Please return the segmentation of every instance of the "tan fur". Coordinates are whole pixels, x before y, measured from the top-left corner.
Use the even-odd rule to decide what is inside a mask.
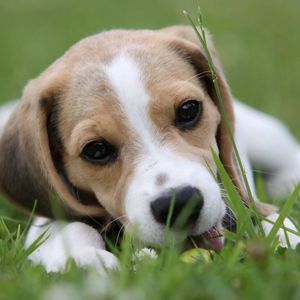
[[[232,146],[224,122],[220,117],[220,111],[209,73],[207,61],[192,30],[187,27],[178,26],[156,31],[126,31],[122,30],[107,32],[87,38],[78,43],[37,78],[29,83],[24,91],[20,105],[8,123],[0,143],[0,190],[8,198],[27,210],[31,210],[35,199],[38,204],[37,213],[52,216],[52,201],[59,201],[67,215],[93,215],[118,217],[124,215],[124,196],[131,177],[134,164],[139,155],[139,141],[127,126],[126,118],[118,104],[118,100],[100,67],[110,62],[117,53],[125,49],[132,54],[142,67],[146,86],[151,93],[150,117],[155,125],[160,138],[176,150],[193,160],[208,164],[216,172],[211,153],[210,146],[219,152],[223,164],[239,190],[246,204],[250,205],[233,160]],[[188,99],[200,99],[203,103],[203,115],[195,130],[180,133],[173,125],[175,108]],[[88,142],[104,138],[119,149],[118,158],[115,162],[104,166],[96,166],[83,160],[80,155],[83,148]],[[225,108],[232,127],[234,123],[231,95],[210,40],[210,47],[214,57]],[[264,208],[258,208],[264,215],[268,214]],[[79,199],[81,194],[87,197]]]

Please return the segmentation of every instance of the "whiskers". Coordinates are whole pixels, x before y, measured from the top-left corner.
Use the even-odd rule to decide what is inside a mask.
[[[232,232],[235,232],[236,230],[237,225],[237,221],[233,212],[227,205],[226,208],[226,213],[224,217],[223,216],[222,225],[223,227]]]
[[[102,230],[100,231],[100,235],[101,234],[108,230],[113,224],[118,222],[121,223],[123,222],[119,222],[123,219],[127,220],[126,219],[126,217],[127,216],[123,215],[119,217],[114,219],[106,224]]]
[[[122,224],[122,226],[120,228],[116,238],[115,245],[116,246],[117,246],[119,242],[119,238],[121,237],[123,233],[125,233],[129,225],[129,223],[125,223],[127,224]]]
[[[123,215],[119,217],[112,220],[105,225],[100,232],[101,235],[103,235],[104,239],[108,239],[108,234],[112,228],[116,225],[118,226],[118,230],[116,234],[116,238],[114,238],[114,246],[117,247],[119,243],[119,241],[129,224],[128,223],[126,220],[127,219],[125,215]]]

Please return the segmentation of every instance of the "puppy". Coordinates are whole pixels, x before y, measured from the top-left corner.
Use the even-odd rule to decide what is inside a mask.
[[[204,237],[207,241],[207,246],[219,252],[223,247],[222,226],[226,211],[226,205],[222,198],[219,184],[215,180],[217,173],[211,149],[217,153],[246,205],[250,203],[234,159],[231,142],[221,115],[206,57],[192,29],[183,25],[155,31],[149,30],[113,30],[86,38],[75,45],[34,80],[30,81],[25,88],[20,102],[14,110],[2,131],[0,143],[0,189],[3,196],[23,210],[31,211],[36,200],[36,214],[42,217],[36,219],[28,234],[26,245],[30,245],[41,233],[48,229],[49,239],[29,257],[33,262],[43,264],[48,271],[59,271],[64,269],[68,258],[73,258],[79,267],[94,266],[104,275],[106,269],[118,268],[117,258],[105,249],[105,244],[99,232],[113,220],[119,220],[127,230],[131,230],[146,243],[159,245],[164,242],[169,210],[172,202],[174,207],[170,223],[174,228],[176,220],[187,204],[192,203],[185,225],[187,236]],[[236,138],[253,194],[256,198],[251,166],[258,166],[269,175],[266,184],[271,195],[289,193],[300,178],[300,156],[299,145],[279,122],[238,102],[234,103],[212,43],[209,38],[209,49],[213,56],[225,109],[231,126],[235,131]],[[274,208],[258,201],[256,205],[259,212],[273,220],[277,218]],[[51,221],[58,207],[71,222]],[[83,222],[83,218],[97,218],[99,225],[96,229]],[[294,246],[300,241],[295,235],[289,234],[290,243]],[[282,244],[286,243],[284,232],[278,232]],[[285,226],[296,230],[291,221],[285,220]],[[174,231],[178,241],[183,237],[175,227]],[[264,226],[267,233],[271,227],[266,222]]]

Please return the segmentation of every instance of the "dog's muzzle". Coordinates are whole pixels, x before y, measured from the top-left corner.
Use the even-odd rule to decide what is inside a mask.
[[[191,226],[195,224],[199,217],[204,202],[203,197],[200,191],[196,188],[190,186],[186,186],[181,188],[173,189],[167,192],[160,197],[154,200],[151,204],[151,208],[152,214],[155,220],[160,223],[164,225],[169,225],[170,227],[183,229]]]
[[[171,189],[158,198],[151,202],[151,211],[154,218],[158,223],[169,226],[174,229],[183,229],[188,230],[192,228],[200,217],[201,212],[204,202],[203,196],[200,190],[194,187],[188,186],[180,188]],[[196,246],[207,249],[212,249],[219,253],[224,246],[224,238],[217,227],[213,225],[210,229],[198,236],[189,236],[186,241],[184,247],[185,250]],[[226,207],[226,212],[222,224],[224,228],[231,231],[235,231],[236,227],[236,221],[233,213],[229,207]]]

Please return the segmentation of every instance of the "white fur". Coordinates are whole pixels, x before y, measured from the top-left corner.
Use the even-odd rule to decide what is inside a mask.
[[[300,181],[300,148],[298,143],[292,136],[284,125],[274,118],[270,116],[257,111],[235,100],[234,105],[236,117],[236,141],[250,187],[253,197],[258,201],[256,193],[252,166],[254,165],[266,175],[266,183],[269,195],[285,197],[289,195]],[[300,241],[300,237],[292,233],[287,232],[288,239],[291,247],[295,248]],[[277,234],[279,240],[279,244],[286,247],[288,244],[286,240],[286,235],[283,229],[280,229]],[[273,226],[270,222],[265,221],[261,223],[267,236],[269,234]],[[283,222],[284,227],[293,230],[297,232],[296,226],[287,218]],[[279,215],[276,213],[268,217],[270,221],[275,222]]]
[[[277,234],[279,241],[280,246],[288,247],[289,245],[293,248],[295,248],[300,242],[300,237],[290,232],[286,231],[286,235],[284,229],[279,229],[279,230]],[[290,229],[297,232],[297,229],[290,219],[286,218],[283,223],[283,227],[287,229]],[[263,220],[262,225],[264,230],[267,236],[269,234],[272,229],[273,225],[273,224]],[[274,214],[269,216],[268,219],[274,223],[278,219],[279,215],[276,213]]]
[[[284,125],[276,119],[237,101],[234,104],[236,116],[237,140],[245,155],[254,167],[262,171],[266,178],[266,183],[269,195],[273,197],[284,197],[292,191],[300,180],[300,148],[299,144]]]
[[[216,224],[220,224],[225,212],[225,207],[218,186],[207,169],[199,163],[192,162],[177,154],[161,142],[155,133],[155,129],[151,122],[148,111],[151,97],[151,91],[147,91],[143,79],[143,74],[138,64],[127,54],[123,54],[114,58],[110,64],[105,67],[105,71],[108,77],[109,81],[128,120],[128,124],[139,140],[140,150],[139,159],[136,165],[128,191],[125,200],[126,214],[130,224],[136,227],[137,230],[144,241],[152,243],[161,244],[165,237],[165,226],[157,223],[154,219],[150,209],[150,203],[159,197],[166,191],[180,187],[187,186],[192,186],[198,188],[203,195],[204,203],[200,217],[191,233],[198,235],[206,231]],[[159,187],[155,184],[155,179],[160,174],[165,174],[168,179],[164,185]]]
[[[72,258],[78,266],[84,268],[91,267],[96,269],[101,276],[105,276],[107,270],[114,269],[118,269],[118,260],[113,254],[105,250],[105,244],[101,236],[95,229],[83,223],[79,222],[66,223],[57,221],[53,222],[49,219],[39,217],[41,218],[36,218],[29,231],[26,240],[25,247],[29,247],[38,237],[45,232],[46,241],[31,254],[28,258],[35,264],[42,264],[48,272],[55,272],[64,271],[67,265],[68,260]]]
[[[140,235],[144,241],[152,243],[160,244],[164,241],[165,235],[165,227],[155,221],[150,210],[150,203],[157,198],[170,189],[189,185],[198,188],[202,193],[204,200],[204,204],[197,222],[191,234],[198,235],[206,231],[216,224],[220,224],[225,212],[225,206],[220,193],[218,186],[205,167],[199,164],[190,161],[173,153],[167,149],[160,149],[157,152],[141,158],[139,164],[134,171],[133,179],[127,193],[125,203],[128,220],[132,224],[136,224]],[[168,179],[164,185],[158,187],[155,183],[155,177],[162,172],[168,176]]]
[[[122,108],[125,116],[127,118],[129,126],[135,133],[138,136],[144,152],[151,153],[154,149],[156,141],[155,134],[155,129],[150,119],[148,111],[151,96],[145,88],[143,81],[143,75],[138,65],[129,54],[122,53],[115,57],[109,65],[105,66],[105,72]]]

